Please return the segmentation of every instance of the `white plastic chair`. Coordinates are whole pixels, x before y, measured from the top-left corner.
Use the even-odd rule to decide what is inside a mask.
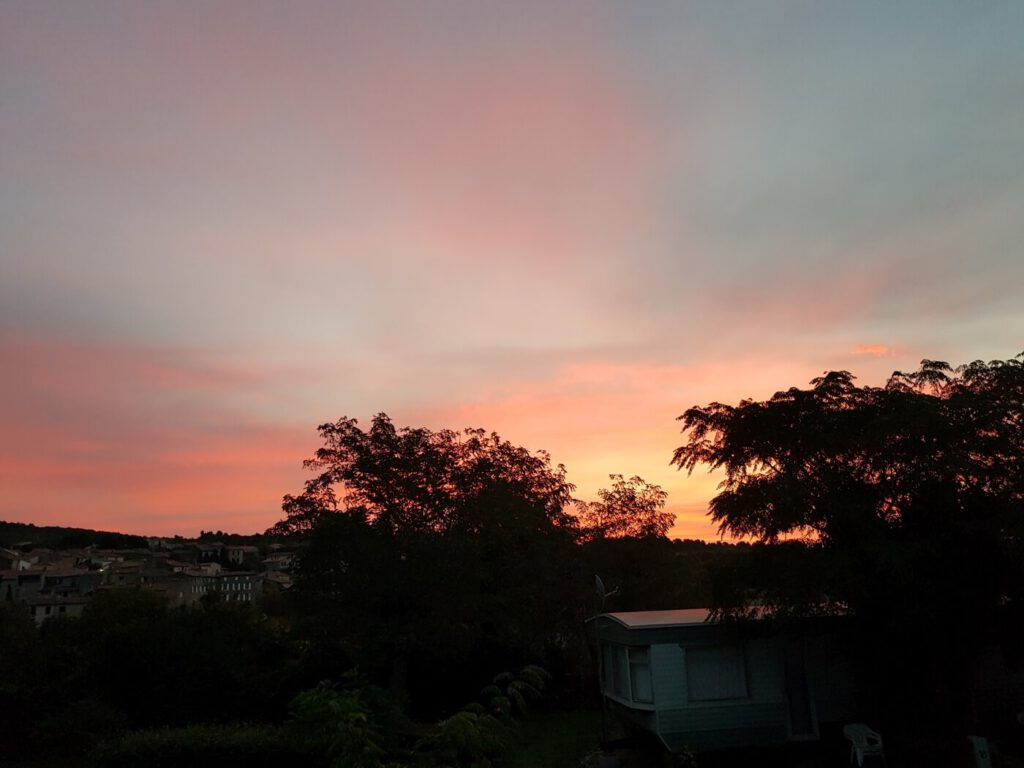
[[[883,764],[887,766],[883,748],[883,743],[880,734],[870,729],[865,723],[853,723],[844,726],[843,731],[844,736],[851,741],[850,763],[856,762],[858,766],[863,766],[865,758],[872,757],[881,758]]]

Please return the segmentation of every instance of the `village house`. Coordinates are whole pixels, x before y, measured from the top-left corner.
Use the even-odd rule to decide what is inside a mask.
[[[27,570],[35,561],[30,559],[20,552],[4,548],[0,548],[0,571],[14,570],[15,571]]]
[[[265,569],[269,571],[288,572],[294,566],[295,554],[291,552],[283,551],[277,551],[269,554],[262,562]]]
[[[245,571],[231,571],[222,569],[217,563],[205,563],[198,567],[185,571],[185,575],[190,579],[189,588],[183,602],[188,605],[194,605],[207,596],[213,596],[226,602],[239,602],[250,603],[258,600],[262,593],[262,574]]]
[[[259,555],[259,547],[248,545],[227,545],[224,549],[227,559],[230,563],[240,565],[247,559],[256,559]]]
[[[65,617],[71,618],[81,616],[86,605],[90,602],[90,598],[85,596],[75,597],[58,597],[40,594],[25,600],[25,604],[36,623],[40,624],[48,618]]]
[[[37,623],[56,616],[79,616],[101,581],[98,572],[83,569],[41,565],[34,565],[27,569],[18,571],[10,570],[0,573],[0,599],[25,605]],[[62,564],[66,567],[66,558]]]

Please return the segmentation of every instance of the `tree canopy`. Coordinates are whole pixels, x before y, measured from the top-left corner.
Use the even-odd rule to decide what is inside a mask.
[[[475,530],[482,524],[480,499],[501,496],[518,499],[539,510],[551,525],[570,522],[564,511],[569,504],[574,486],[567,482],[564,465],[552,466],[548,453],[526,450],[481,429],[431,431],[426,428],[396,428],[385,413],[376,414],[368,431],[360,428],[356,419],[345,417],[317,428],[325,444],[303,465],[316,473],[299,496],[285,496],[283,507],[287,516],[273,529],[280,533],[308,530],[325,511],[360,508],[374,524],[396,530],[432,531]]]
[[[849,371],[831,371],[812,381],[810,389],[790,388],[764,401],[742,400],[737,407],[716,402],[687,410],[680,418],[688,441],[675,451],[672,463],[691,472],[700,464],[726,471],[720,492],[711,503],[711,515],[725,533],[771,541],[786,535],[810,532],[826,543],[840,543],[882,531],[914,533],[963,523],[1004,531],[1021,523],[1024,493],[1024,365],[1019,357],[1007,361],[975,362],[954,369],[945,362],[925,360],[915,373],[894,372],[884,387],[858,387]]]
[[[675,521],[675,514],[664,511],[667,494],[659,485],[648,483],[639,476],[633,476],[627,480],[620,474],[611,474],[612,488],[598,490],[599,501],[577,503],[578,519],[583,535],[588,538],[607,538],[665,536]]]

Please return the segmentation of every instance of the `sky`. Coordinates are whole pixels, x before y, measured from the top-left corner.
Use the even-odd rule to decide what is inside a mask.
[[[386,411],[398,426],[482,427],[565,464],[579,497],[592,500],[611,474],[638,475],[667,489],[677,537],[717,538],[705,512],[720,476],[669,466],[682,437],[677,417],[692,405],[766,397],[833,369],[848,369],[869,385],[929,358],[957,363],[1013,357],[1024,349],[1024,8],[1020,2],[404,2],[1,2],[0,7],[0,519],[157,535],[262,531],[281,517],[281,495],[301,491],[304,460],[318,448],[317,424]]]

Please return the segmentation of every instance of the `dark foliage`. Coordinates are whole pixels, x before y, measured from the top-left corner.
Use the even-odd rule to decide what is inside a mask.
[[[182,728],[165,728],[128,733],[100,744],[89,757],[94,768],[136,768],[141,765],[156,768],[179,768],[185,765],[194,768],[278,768],[282,766],[297,765],[326,768],[332,763],[323,745],[303,737],[281,726],[242,724],[226,725],[195,725]]]
[[[478,501],[483,508],[469,513],[482,520],[495,519],[475,533],[453,530],[439,535],[412,531],[399,532],[373,525],[358,513],[326,516],[314,527],[301,560],[293,596],[302,619],[301,629],[311,641],[338,644],[347,656],[398,692],[411,696],[421,714],[435,715],[451,709],[464,695],[465,687],[495,667],[545,657],[558,647],[558,631],[579,633],[573,608],[578,601],[572,571],[574,545],[569,534],[551,525],[542,509],[493,491]]]

